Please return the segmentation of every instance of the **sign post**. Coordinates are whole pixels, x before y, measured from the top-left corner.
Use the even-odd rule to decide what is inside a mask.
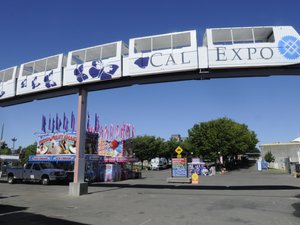
[[[172,161],[172,177],[188,177],[187,164],[187,159],[185,158],[173,158]]]
[[[177,158],[182,158],[181,152],[182,154],[183,150],[179,145],[175,150],[175,151],[177,154]]]
[[[183,158],[182,155],[183,150],[179,145],[175,150],[175,151],[177,154],[176,158],[172,158],[172,162],[171,177],[167,179],[167,182],[174,183],[190,183],[191,181],[191,180],[188,176],[188,169],[187,158]]]

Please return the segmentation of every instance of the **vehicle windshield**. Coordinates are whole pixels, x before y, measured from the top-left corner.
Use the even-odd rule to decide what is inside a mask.
[[[41,163],[40,165],[42,169],[54,169],[55,168],[53,164],[51,163]]]

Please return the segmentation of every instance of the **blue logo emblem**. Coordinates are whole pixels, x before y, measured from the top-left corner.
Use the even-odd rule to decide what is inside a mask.
[[[96,78],[96,77],[100,79],[101,80],[107,80],[112,79],[112,77],[115,73],[119,67],[118,65],[114,64],[103,64],[101,60],[97,60],[99,61],[94,61],[92,62],[92,66],[89,70],[89,74],[92,78]]]
[[[149,61],[149,57],[141,57],[137,59],[136,59],[134,63],[135,64],[141,68],[144,69],[148,66]]]
[[[21,88],[27,87],[27,78],[21,82]]]
[[[285,36],[279,41],[278,45],[279,51],[286,59],[292,60],[296,59],[300,57],[300,40],[293,36]]]
[[[52,79],[53,75],[53,69],[49,74],[44,77],[45,86],[48,88],[49,88],[53,87],[57,85],[56,82],[55,83]]]
[[[107,80],[112,79],[112,77],[115,73],[119,67],[118,65],[114,64],[103,64],[101,60],[97,60],[99,61],[92,61],[92,65],[89,70],[88,73],[91,77],[92,78],[98,78],[101,80]],[[79,67],[74,70],[74,74],[77,78],[77,81],[81,83],[82,82],[90,78],[89,77],[88,75],[84,73],[84,68],[82,63]]]
[[[40,87],[40,83],[37,81],[37,77],[36,75],[32,82],[32,89],[34,89],[38,87],[39,85]]]
[[[80,65],[79,67],[74,70],[74,74],[77,78],[78,83],[79,82],[82,82],[87,79],[88,79],[88,76],[84,73],[83,72],[83,65]]]

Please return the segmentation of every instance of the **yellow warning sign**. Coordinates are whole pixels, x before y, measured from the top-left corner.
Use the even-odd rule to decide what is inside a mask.
[[[175,151],[179,156],[183,151],[183,150],[179,145],[175,150]]]
[[[197,173],[193,173],[192,176],[192,184],[198,184],[199,182],[199,175]]]
[[[177,158],[182,158],[182,156],[183,155],[179,154],[178,153]]]

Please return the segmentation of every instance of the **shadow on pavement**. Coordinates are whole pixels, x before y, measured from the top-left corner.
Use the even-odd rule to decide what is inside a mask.
[[[27,209],[27,207],[19,207],[8,205],[4,205],[0,204],[0,224],[3,225],[10,224],[16,225],[20,224],[25,225],[23,224],[30,225],[42,224],[49,225],[72,225],[70,224],[77,225],[84,225],[84,224],[71,221],[69,221],[61,219],[53,218],[41,215],[27,212],[20,212]]]
[[[287,190],[300,189],[300,187],[296,186],[284,185],[260,185],[232,186],[225,186],[199,185],[181,185],[183,184],[177,185],[162,185],[140,184],[131,184],[109,183],[95,183],[90,185],[90,186],[95,187],[108,187],[113,188],[111,187],[120,188],[131,188],[152,189],[179,189],[186,190],[184,189],[191,190]]]
[[[292,203],[292,207],[296,210],[293,212],[293,214],[295,217],[300,217],[300,203],[295,203],[293,205]],[[300,194],[298,195],[296,195],[295,198],[299,198],[300,200]]]
[[[292,207],[296,210],[293,212],[293,214],[295,217],[300,217],[300,203],[295,203],[293,205],[292,203]]]
[[[0,196],[0,199],[8,198],[17,197],[20,195],[12,195],[10,196]]]
[[[28,208],[26,207],[20,207],[8,205],[4,205],[0,204],[0,216],[2,216],[2,214],[14,212],[26,210]],[[1,218],[0,220],[0,224],[2,224],[1,222]]]

